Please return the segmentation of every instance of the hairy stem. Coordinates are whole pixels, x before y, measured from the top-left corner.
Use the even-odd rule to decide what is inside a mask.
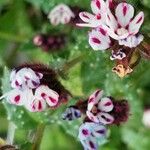
[[[41,141],[44,133],[44,130],[46,126],[45,124],[39,124],[37,128],[36,133],[35,133],[32,147],[32,150],[39,150],[40,148]]]
[[[6,143],[9,145],[13,145],[14,139],[15,134],[16,126],[13,122],[9,122],[8,130]]]

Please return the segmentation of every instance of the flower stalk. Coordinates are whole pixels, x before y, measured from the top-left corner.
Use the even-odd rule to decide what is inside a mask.
[[[46,126],[45,124],[39,124],[35,133],[32,147],[32,150],[39,150],[40,148],[41,143],[43,135],[44,135],[44,131]]]
[[[6,143],[9,145],[13,145],[14,141],[15,132],[16,128],[16,126],[13,122],[9,122],[8,129],[7,138]]]

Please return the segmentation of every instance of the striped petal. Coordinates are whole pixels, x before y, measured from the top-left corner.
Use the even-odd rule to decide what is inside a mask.
[[[78,137],[80,140],[84,140],[91,136],[91,132],[90,125],[89,123],[83,123],[79,128],[79,133]]]
[[[91,47],[95,50],[105,50],[109,48],[111,43],[111,41],[108,35],[106,30],[104,30],[101,26],[100,28],[94,29],[89,33],[89,43]]]
[[[97,150],[98,148],[98,144],[95,138],[91,137],[92,138],[87,139],[85,143],[85,147],[84,145],[85,150]]]
[[[134,15],[134,9],[132,5],[125,3],[121,3],[117,6],[116,11],[116,15],[118,22],[121,27],[126,27],[130,22]]]
[[[15,89],[13,90],[12,90],[9,92],[8,93],[6,96],[7,101],[12,104],[20,106],[24,105],[26,99],[25,95],[21,90]]]
[[[113,107],[114,107],[111,99],[107,97],[103,98],[102,98],[98,105],[99,110],[101,111],[108,112],[112,111]]]
[[[143,23],[144,19],[144,13],[142,12],[140,12],[131,22],[129,25],[129,30],[130,34],[134,35],[138,33],[140,28]]]
[[[94,123],[92,127],[93,131],[92,133],[94,137],[98,138],[105,137],[106,136],[107,128],[106,130],[105,126],[98,124]]]
[[[113,30],[114,33],[115,31],[118,27],[118,23],[116,19],[109,9],[108,8],[106,19],[106,23],[111,30]]]
[[[114,9],[115,6],[113,0],[106,0],[106,4],[107,8],[112,9]]]
[[[28,110],[32,112],[40,112],[45,110],[46,108],[46,102],[42,99],[36,99],[34,100],[28,103],[30,104],[26,105],[25,105]]]
[[[97,90],[92,94],[91,94],[88,100],[88,110],[91,111],[91,110],[95,104],[97,104],[100,99],[102,96],[103,95],[103,91],[101,90]]]
[[[91,3],[91,7],[92,11],[94,14],[98,14],[102,12],[105,13],[106,11],[106,5],[104,1],[105,0],[92,0]]]
[[[80,18],[86,23],[78,23],[75,25],[82,27],[90,27],[95,28],[100,26],[104,24],[105,22],[105,15],[103,14],[99,14],[93,15],[87,12],[82,12],[79,14]]]
[[[38,99],[42,99],[46,100],[47,104],[51,107],[56,106],[59,100],[59,96],[58,93],[57,93],[51,89],[47,86],[43,85],[42,85],[38,87],[35,92],[35,97]]]
[[[80,14],[79,12],[79,16],[84,22],[88,22],[95,16],[90,13],[86,12],[81,12]]]
[[[109,114],[104,112],[100,112],[97,116],[98,116],[99,122],[105,125],[108,124],[112,124],[114,120],[114,117]]]
[[[93,115],[94,114],[89,111],[87,111],[86,114],[91,121],[97,123],[99,123],[99,118],[98,117]]]

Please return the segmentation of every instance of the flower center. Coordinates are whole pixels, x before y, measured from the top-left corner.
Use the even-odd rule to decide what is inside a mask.
[[[124,28],[120,28],[117,30],[117,34],[120,35],[120,36],[125,34],[128,33],[128,32],[129,31]]]
[[[96,114],[98,111],[96,106],[93,106],[92,110],[90,111],[94,114]]]

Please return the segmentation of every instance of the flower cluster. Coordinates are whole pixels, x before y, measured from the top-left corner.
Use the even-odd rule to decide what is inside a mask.
[[[43,65],[34,64],[28,65],[23,65],[13,70],[10,75],[10,82],[12,89],[12,90],[5,94],[0,98],[2,98],[6,97],[6,100],[11,104],[13,104],[19,106],[23,106],[28,110],[32,112],[43,111],[47,108],[50,107],[54,107],[58,106],[61,102],[66,101],[68,98],[69,92],[66,90],[64,88],[57,80],[55,76],[56,76],[54,71],[50,69]],[[52,83],[55,82],[55,84]]]
[[[34,36],[33,40],[33,44],[36,46],[40,47],[43,51],[48,52],[56,52],[62,49],[62,47],[63,49],[66,43],[66,39],[67,39],[66,35],[62,34],[54,35],[42,34],[38,34]]]
[[[58,5],[51,10],[48,16],[48,17],[50,20],[51,24],[57,26],[55,25],[62,24],[66,24],[70,22],[71,18],[74,18],[75,17],[73,12],[72,11],[67,5],[63,4],[60,4]]]
[[[79,136],[78,136],[84,148],[84,149],[93,150],[97,150],[98,148],[98,141],[99,141],[106,138],[107,134],[107,130],[105,126],[114,124],[119,125],[119,124],[127,121],[129,114],[129,106],[127,101],[126,100],[122,100],[118,101],[111,97],[102,97],[104,91],[100,90],[96,90],[86,101],[79,101],[75,106],[71,106],[67,108],[63,115],[63,119],[68,120],[73,120],[78,118],[81,117],[81,113],[85,116],[84,123],[80,126],[79,131]]]
[[[122,2],[118,4],[112,2],[114,1],[110,0],[92,0],[91,3],[91,7],[93,14],[92,14],[88,12],[83,12],[79,13],[80,18],[85,22],[83,23],[78,23],[77,26],[84,27],[91,27],[92,29],[89,33],[89,43],[93,50],[101,50],[103,51],[109,49],[113,52],[112,53],[111,60],[115,60],[117,62],[117,66],[112,70],[115,72],[121,77],[123,77],[128,74],[132,72],[130,61],[134,53],[133,53],[136,49],[136,47],[140,45],[144,38],[142,34],[139,34],[139,32],[140,28],[143,23],[144,19],[144,14],[141,10],[134,18],[134,9],[132,5],[125,2]],[[121,65],[121,69],[119,69],[120,67]]]

